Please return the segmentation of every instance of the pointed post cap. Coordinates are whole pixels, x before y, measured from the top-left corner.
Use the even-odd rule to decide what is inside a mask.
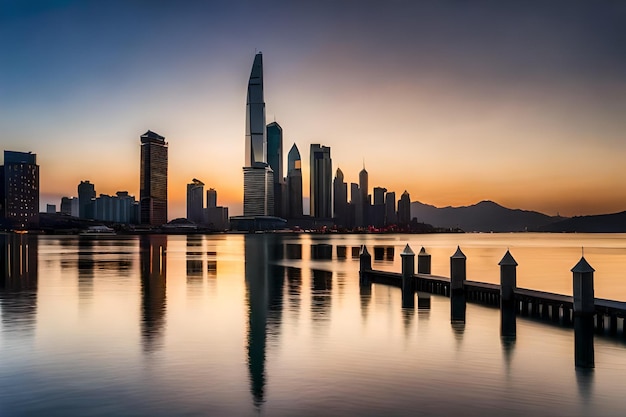
[[[359,254],[361,255],[365,255],[368,256],[370,255],[365,245],[363,245],[362,244],[361,249]]]
[[[571,270],[571,272],[576,273],[584,274],[585,273],[591,273],[595,272],[594,268],[589,265],[589,264],[583,256],[579,261]]]
[[[457,250],[456,251],[451,257],[451,259],[466,259],[466,257],[462,251],[461,252],[460,246],[457,246]]]
[[[509,250],[507,250],[507,251],[498,265],[501,266],[517,266],[518,264],[515,260],[511,254]]]
[[[419,253],[419,255],[426,255],[428,254],[425,249],[426,248],[422,247]]]
[[[408,256],[415,255],[414,251],[410,248],[409,244],[407,244],[404,249],[403,252],[399,255],[404,256]]]

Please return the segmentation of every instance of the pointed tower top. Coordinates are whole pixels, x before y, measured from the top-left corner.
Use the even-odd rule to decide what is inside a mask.
[[[419,253],[421,255],[427,255],[427,253],[424,247],[422,247]]]
[[[370,255],[365,245],[363,245],[361,246],[360,255]]]
[[[407,243],[402,253],[401,252],[401,256],[407,256],[414,255],[414,251],[410,248],[409,244]]]
[[[591,273],[596,272],[594,268],[590,266],[586,259],[582,256],[578,263],[571,269],[571,272],[576,273],[584,274],[585,273]]]
[[[507,251],[501,260],[498,265],[501,266],[517,266],[518,264],[513,257],[508,249],[507,250]]]
[[[456,251],[451,257],[453,259],[466,259],[466,257],[462,251],[461,252],[460,246],[457,246],[457,250]]]

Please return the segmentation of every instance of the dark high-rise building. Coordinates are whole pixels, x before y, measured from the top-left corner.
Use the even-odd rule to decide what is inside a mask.
[[[94,201],[96,197],[95,185],[87,181],[81,181],[77,188],[79,204],[79,217],[85,219],[95,219],[94,206]]]
[[[336,176],[333,182],[333,199],[334,217],[336,225],[343,227],[348,227],[348,212],[347,189],[347,184],[344,180],[344,173],[338,168],[336,172]]]
[[[4,150],[4,164],[0,169],[0,213],[6,227],[22,229],[38,227],[39,223],[39,167],[36,162],[36,154]]]
[[[168,215],[168,144],[163,137],[149,130],[141,136],[140,193],[140,222],[147,225],[158,226],[167,223]]]
[[[280,217],[285,217],[283,210],[284,205],[283,200],[283,191],[285,187],[283,175],[283,133],[282,128],[277,122],[268,123],[266,130],[267,138],[267,162],[272,170],[273,171],[274,193],[274,215]]]
[[[396,224],[397,222],[396,203],[396,199],[395,192],[388,192],[385,197],[385,204],[386,208],[385,211],[385,224],[388,225]]]
[[[411,221],[410,208],[410,197],[409,193],[405,190],[402,195],[398,203],[398,224],[404,226],[408,225]]]
[[[299,218],[303,216],[303,205],[302,182],[301,159],[299,151],[295,143],[294,144],[288,154],[287,179],[287,218]]]
[[[310,215],[315,218],[328,219],[332,218],[332,194],[331,190],[332,178],[332,162],[330,152],[330,147],[322,146],[318,144],[311,144],[310,151]]]
[[[201,181],[194,178],[191,183],[187,184],[187,219],[192,222],[199,224],[203,223],[204,195],[204,183]]]
[[[361,194],[360,199],[361,207],[356,209],[361,211],[357,216],[358,216],[360,220],[360,224],[357,225],[363,227],[370,225],[369,212],[369,207],[370,203],[368,193],[368,173],[363,165],[363,169],[359,173],[359,189]]]
[[[217,193],[215,189],[211,188],[206,192],[206,204],[207,208],[212,208],[217,207]]]
[[[267,145],[265,107],[263,87],[263,76],[262,53],[256,53],[248,84],[246,111],[246,127],[244,173],[244,216],[270,216],[274,214],[274,175],[267,162]]]
[[[385,202],[384,200],[387,189],[380,187],[374,187],[373,192],[374,199],[373,204],[370,208],[370,223],[376,227],[383,227],[385,223]]]

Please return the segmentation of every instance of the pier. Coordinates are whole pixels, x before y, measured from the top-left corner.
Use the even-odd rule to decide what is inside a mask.
[[[576,327],[576,317],[585,316],[592,325],[595,333],[626,337],[626,302],[603,299],[593,297],[593,269],[584,258],[572,269],[573,275],[574,296],[558,294],[516,287],[515,270],[517,264],[508,250],[500,264],[502,285],[468,280],[466,276],[465,263],[466,259],[460,248],[450,258],[451,278],[430,274],[430,256],[423,247],[419,253],[416,273],[408,273],[404,268],[402,273],[374,270],[371,266],[371,257],[366,247],[362,246],[360,256],[360,281],[363,286],[373,283],[393,286],[408,291],[413,291],[411,295],[403,293],[403,304],[416,293],[423,292],[454,298],[456,295],[462,297],[462,313],[460,317],[464,321],[464,308],[465,302],[510,309],[513,314],[547,321],[569,327]],[[403,260],[412,256],[412,249],[407,245],[402,255]],[[577,308],[575,299],[579,291],[586,300]],[[453,308],[451,320],[458,319]],[[451,304],[460,305],[456,302]]]

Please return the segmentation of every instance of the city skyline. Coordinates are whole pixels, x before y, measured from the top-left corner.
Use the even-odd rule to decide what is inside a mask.
[[[120,189],[139,196],[137,135],[151,128],[169,139],[169,218],[184,217],[186,183],[195,176],[220,189],[222,201],[234,215],[242,213],[243,103],[251,58],[257,48],[266,54],[267,116],[282,125],[284,150],[295,143],[301,150],[320,142],[332,148],[334,165],[344,171],[346,183],[355,182],[364,157],[370,177],[370,188],[380,186],[400,194],[406,189],[414,200],[438,206],[469,205],[488,198],[506,206],[569,216],[615,212],[626,209],[626,182],[621,170],[626,93],[622,75],[626,70],[626,60],[621,47],[626,34],[624,6],[612,4],[550,2],[542,5],[481,3],[482,7],[400,2],[387,5],[364,1],[358,9],[350,3],[299,6],[281,2],[243,7],[190,3],[186,8],[157,3],[149,8],[115,1],[105,4],[72,1],[61,4],[28,6],[9,4],[0,19],[0,43],[6,52],[2,58],[0,120],[4,149],[37,154],[41,172],[41,209],[72,194],[80,180],[90,179],[102,193],[113,194]],[[251,23],[279,15],[289,24],[261,30]],[[302,166],[304,207],[308,209],[309,165]],[[157,35],[146,28],[156,24],[163,28]],[[145,65],[153,57],[159,65]]]

